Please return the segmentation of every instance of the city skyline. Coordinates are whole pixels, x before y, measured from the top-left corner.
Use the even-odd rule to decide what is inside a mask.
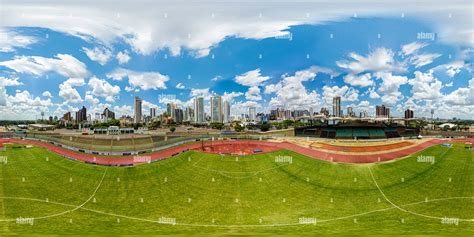
[[[260,10],[252,4],[238,8],[230,3],[198,13],[200,31],[188,27],[178,32],[169,32],[165,30],[194,21],[180,15],[197,7],[192,4],[176,13],[171,7],[159,11],[143,9],[133,5],[103,13],[115,17],[117,32],[104,31],[102,27],[109,28],[108,23],[100,20],[92,11],[85,13],[80,5],[72,4],[66,8],[60,5],[50,15],[59,15],[64,12],[70,13],[72,17],[59,18],[67,24],[79,24],[78,29],[69,29],[40,20],[43,15],[41,11],[31,11],[21,3],[7,1],[2,12],[8,17],[1,22],[0,61],[0,119],[39,119],[42,113],[59,117],[69,111],[74,112],[85,106],[90,114],[100,113],[107,107],[116,113],[117,117],[134,114],[134,96],[142,97],[142,113],[147,115],[152,107],[158,115],[167,110],[166,104],[173,103],[181,108],[194,107],[195,96],[204,98],[203,113],[211,114],[210,98],[217,95],[230,103],[232,116],[248,113],[248,107],[255,107],[257,112],[268,113],[275,108],[319,110],[324,107],[332,112],[332,98],[341,96],[341,108],[353,107],[356,113],[367,111],[370,116],[375,116],[375,106],[383,104],[390,108],[390,115],[402,117],[407,108],[414,110],[417,117],[431,117],[431,108],[436,110],[435,118],[474,118],[474,80],[472,76],[473,41],[466,35],[455,34],[446,26],[465,27],[470,6],[461,1],[454,4],[439,3],[446,9],[442,11],[429,7],[415,11],[416,4],[408,4],[404,7],[387,6],[391,13],[377,11],[377,7],[368,2],[361,4],[366,10],[352,5],[352,10],[333,18],[324,14],[318,19],[318,4],[302,7],[295,6],[286,14],[285,4],[274,6],[275,13]],[[157,26],[157,30],[143,29],[130,30],[127,26],[135,22],[129,18],[137,14],[153,15],[149,24]],[[220,32],[213,21],[230,27],[228,31],[208,40],[205,35],[215,35]],[[76,22],[84,17],[97,20],[98,28]],[[255,28],[231,20],[234,15],[256,24]],[[336,6],[326,4],[325,12],[337,12]],[[106,10],[108,5],[100,3],[93,6]],[[54,4],[44,0],[44,7]]]

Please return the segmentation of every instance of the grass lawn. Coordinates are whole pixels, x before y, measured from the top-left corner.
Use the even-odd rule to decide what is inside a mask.
[[[63,158],[42,148],[9,148],[0,152],[0,156],[7,159],[7,164],[0,164],[0,234],[191,234],[195,233],[222,234],[316,234],[461,234],[474,235],[474,152],[465,148],[463,144],[455,144],[452,149],[437,145],[404,159],[378,164],[336,164],[314,159],[286,150],[270,153],[242,157],[226,156],[189,151],[167,160],[133,167],[109,167],[89,165]],[[34,218],[32,225],[17,223],[19,217]],[[434,162],[419,162],[420,155],[424,160],[434,158]],[[302,225],[302,220],[311,223]]]

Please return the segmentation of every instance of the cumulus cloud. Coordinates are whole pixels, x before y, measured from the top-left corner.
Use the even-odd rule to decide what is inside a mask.
[[[100,65],[104,65],[109,61],[112,56],[112,52],[108,49],[104,47],[95,47],[91,49],[84,47],[82,49],[84,53],[88,56],[90,60],[98,62]]]
[[[268,85],[265,88],[264,93],[269,94],[275,94],[275,96],[271,98],[270,102],[270,106],[275,107],[283,107],[291,109],[308,108],[318,104],[320,95],[314,90],[310,91],[309,92],[303,84],[303,82],[314,80],[317,74],[317,73],[321,71],[321,67],[311,67],[307,69],[295,72],[295,74],[291,76],[287,74],[283,75],[281,80],[277,83]]]
[[[246,99],[248,100],[257,101],[262,100],[262,98],[260,94],[260,88],[257,86],[253,86],[248,89],[248,90],[245,94]]]
[[[42,94],[42,96],[50,98],[52,98],[52,94],[48,91],[44,91]]]
[[[419,54],[413,55],[410,59],[410,63],[416,66],[414,67],[417,68],[430,64],[437,58],[441,56],[441,54],[433,53],[431,54]]]
[[[82,98],[79,93],[74,87],[81,86],[85,85],[85,82],[83,78],[70,78],[59,85],[59,96],[63,98],[64,99],[66,103],[78,103],[83,101]]]
[[[18,80],[20,79],[16,78],[11,78],[1,77],[0,75],[0,86],[4,87],[11,86],[16,86],[23,85],[23,83]]]
[[[440,1],[430,4],[406,1],[380,4],[369,1],[348,2],[344,4],[305,4],[283,3],[276,4],[269,8],[262,8],[260,4],[248,2],[244,4],[227,2],[222,4],[206,3],[193,4],[167,3],[153,8],[154,1],[126,2],[118,4],[109,1],[101,2],[89,0],[82,1],[74,0],[65,3],[47,0],[33,1],[7,1],[3,3],[3,18],[2,25],[9,27],[43,27],[88,39],[97,39],[105,44],[110,45],[119,40],[128,43],[134,51],[148,55],[158,50],[167,49],[174,55],[180,54],[183,49],[190,49],[196,57],[206,56],[218,44],[227,37],[233,37],[260,39],[282,35],[291,25],[318,24],[330,21],[346,20],[351,17],[353,12],[357,12],[359,16],[369,17],[374,16],[398,16],[401,12],[434,22],[440,39],[444,41],[473,45],[471,20],[472,14],[469,2],[461,2],[451,3]],[[442,10],[450,11],[453,17],[449,21],[439,15]],[[29,17],[19,17],[23,13]]]
[[[117,61],[118,59],[119,64],[124,64],[128,63],[128,61],[132,58],[129,55],[128,50],[123,50],[125,51],[118,52],[116,56]]]
[[[119,81],[123,80],[124,78],[128,78],[129,84],[128,90],[137,90],[135,89],[148,90],[152,89],[154,90],[161,89],[165,89],[167,88],[165,83],[170,79],[168,75],[163,75],[158,72],[142,72],[125,69],[121,68],[118,68],[113,71],[107,74],[108,78]]]
[[[347,69],[350,73],[355,74],[368,71],[379,72],[381,71],[394,72],[394,71],[399,72],[405,71],[404,65],[398,62],[394,58],[394,53],[389,49],[381,47],[376,49],[372,51],[365,57],[354,52],[353,52],[348,55],[349,59],[345,60],[337,61],[336,64],[341,68]]]
[[[233,92],[227,93],[229,92],[224,92],[223,96],[222,96],[224,101],[232,102],[236,97],[240,97],[241,96],[245,94],[241,92]]]
[[[323,97],[325,101],[326,105],[332,105],[333,98],[339,96],[340,96],[342,101],[348,101],[352,102],[353,101],[357,101],[359,96],[359,91],[353,88],[352,88],[345,85],[340,87],[336,86],[325,86],[321,89],[323,89]]]
[[[120,87],[116,85],[114,86],[107,82],[107,81],[99,79],[95,77],[93,77],[89,80],[88,84],[91,89],[91,91],[90,91],[92,95],[104,98],[108,102],[114,102],[118,94],[119,96],[120,91]]]
[[[407,56],[411,55],[415,53],[420,49],[428,45],[427,43],[421,42],[416,42],[416,41],[411,43],[403,45],[401,48],[402,49],[401,53],[403,56]]]
[[[30,119],[35,119],[35,116],[39,116],[40,112],[49,112],[49,107],[53,105],[50,98],[44,100],[39,97],[32,96],[29,91],[25,90],[16,90],[14,95],[7,95],[4,91],[3,95],[4,97],[2,99],[2,87],[0,87],[0,111],[3,119],[14,119],[20,117]]]
[[[185,87],[183,83],[178,83],[176,86],[177,89],[185,89]]]
[[[213,94],[209,92],[209,89],[211,88],[203,88],[199,89],[195,88],[192,88],[190,93],[190,97],[204,97],[205,99],[209,99],[209,97]]]
[[[371,78],[371,74],[369,73],[359,75],[349,74],[345,76],[344,77],[344,82],[352,86],[357,86],[364,87],[373,86],[374,84],[373,80]]]
[[[397,103],[400,99],[403,99],[403,96],[399,89],[401,85],[408,83],[408,78],[405,76],[401,76],[393,75],[392,73],[388,72],[380,72],[375,74],[376,78],[382,80],[382,82],[378,90],[382,95],[382,102],[388,105],[393,105]]]
[[[13,52],[18,48],[26,48],[33,44],[37,43],[38,39],[35,37],[20,34],[14,31],[4,29],[0,28],[0,52]]]
[[[264,82],[270,79],[270,77],[266,76],[262,76],[259,68],[257,68],[257,69],[249,71],[243,74],[236,76],[235,79],[236,83],[246,86],[254,87],[257,86],[261,85]]]
[[[12,60],[0,62],[0,65],[11,69],[19,73],[25,73],[39,76],[49,72],[55,72],[65,77],[72,78],[83,78],[87,76],[88,72],[85,64],[80,61],[74,57],[70,55],[66,54],[58,54],[53,58],[49,58],[38,56],[16,56]]]
[[[431,71],[424,73],[419,71],[414,72],[415,78],[409,80],[409,84],[412,85],[412,98],[416,100],[434,100],[440,98],[442,95],[441,91],[442,86],[442,82],[438,80],[433,76],[433,72]]]

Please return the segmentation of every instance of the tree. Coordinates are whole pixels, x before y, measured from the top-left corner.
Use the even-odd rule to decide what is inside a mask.
[[[211,125],[211,128],[215,129],[222,130],[224,126],[224,124],[219,122],[213,122],[209,125]]]
[[[244,130],[244,127],[239,123],[241,122],[237,122],[234,126],[234,130],[237,132],[240,132]]]
[[[175,132],[176,128],[177,127],[170,127],[170,130],[173,134]]]
[[[265,132],[270,130],[271,126],[269,123],[265,122],[266,123],[262,123],[260,127],[260,130],[263,132]]]

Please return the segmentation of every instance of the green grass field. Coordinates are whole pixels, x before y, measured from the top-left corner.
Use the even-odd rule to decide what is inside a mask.
[[[195,233],[222,234],[291,234],[295,235],[321,233],[326,234],[474,234],[474,152],[465,148],[462,144],[455,144],[453,148],[435,146],[407,158],[381,164],[336,164],[313,159],[288,151],[242,157],[224,156],[190,151],[173,158],[149,164],[132,167],[108,167],[88,165],[63,158],[42,148],[9,148],[5,151],[0,151],[0,156],[7,157],[7,164],[0,164],[0,234],[191,234]],[[417,162],[419,155],[436,157],[434,164]],[[33,218],[33,225],[17,223],[19,217]],[[170,218],[161,220],[176,221],[175,225],[160,223],[160,218]],[[302,217],[311,222],[316,220],[316,224],[301,224]],[[291,162],[277,162],[277,157],[285,159],[291,158]],[[441,222],[443,217],[452,218],[448,224]]]

